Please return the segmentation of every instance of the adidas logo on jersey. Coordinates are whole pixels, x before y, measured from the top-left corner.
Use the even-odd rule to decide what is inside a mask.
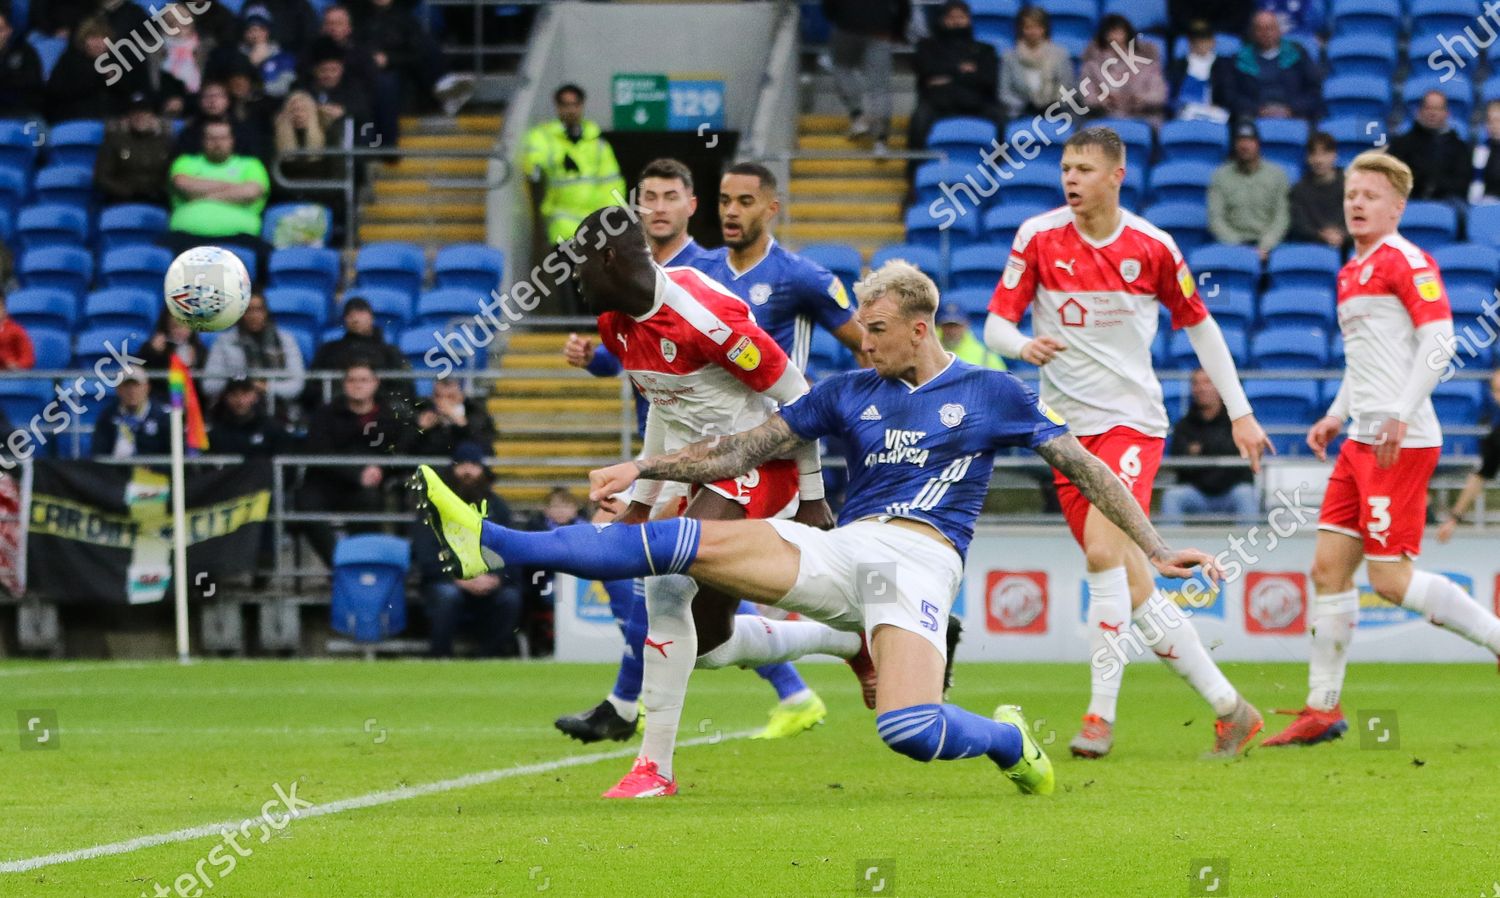
[[[873,403],[864,410],[860,416],[860,420],[865,421],[880,421],[882,418],[878,410]]]

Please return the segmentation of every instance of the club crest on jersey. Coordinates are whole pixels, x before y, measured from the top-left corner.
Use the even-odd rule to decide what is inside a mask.
[[[827,289],[828,294],[841,309],[848,309],[850,306],[850,302],[845,288],[840,279],[835,276]]]
[[[739,339],[727,353],[728,358],[745,371],[753,371],[757,369],[761,361],[760,351],[747,335]]]
[[[1133,282],[1140,275],[1141,267],[1139,260],[1132,258],[1122,260],[1120,267],[1120,274],[1123,280],[1127,283]]]
[[[1002,282],[1006,289],[1015,289],[1025,269],[1025,261],[1017,255],[1011,255],[1008,260],[1003,273]]]
[[[677,353],[677,347],[675,343],[669,339],[661,337],[660,344],[661,353],[664,360],[669,363],[675,360]]]
[[[1435,273],[1429,271],[1425,271],[1416,275],[1413,280],[1419,295],[1424,301],[1433,302],[1440,298],[1442,290]]]
[[[942,424],[950,428],[958,426],[962,421],[966,413],[964,406],[956,403],[947,403],[940,407],[939,412],[939,418]]]
[[[772,294],[772,287],[768,284],[760,283],[752,286],[749,293],[750,302],[754,305],[762,305],[769,301]]]
[[[1367,284],[1373,276],[1374,270],[1373,263],[1368,263],[1361,269],[1358,280],[1360,285]]]

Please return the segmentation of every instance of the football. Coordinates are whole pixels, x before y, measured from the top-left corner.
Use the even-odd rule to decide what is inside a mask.
[[[197,331],[222,331],[234,325],[246,310],[251,294],[250,280],[245,265],[234,253],[216,246],[200,246],[186,251],[174,259],[165,275],[164,294],[167,309],[174,318]]]

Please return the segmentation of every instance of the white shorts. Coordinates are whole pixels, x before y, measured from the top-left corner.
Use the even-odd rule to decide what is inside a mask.
[[[879,625],[889,625],[923,636],[945,657],[947,617],[962,583],[963,562],[953,547],[907,529],[875,521],[861,521],[826,531],[788,520],[768,520],[782,538],[800,549],[801,561],[795,585],[775,607],[796,612],[841,630],[865,632],[868,637]]]

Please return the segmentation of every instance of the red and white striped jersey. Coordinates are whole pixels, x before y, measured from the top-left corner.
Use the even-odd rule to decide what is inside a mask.
[[[1151,361],[1151,347],[1158,329],[1159,302],[1170,311],[1173,329],[1195,325],[1209,316],[1182,255],[1171,237],[1134,213],[1122,209],[1118,231],[1097,243],[1079,232],[1071,209],[1063,206],[1026,220],[1018,230],[1007,264],[990,304],[990,311],[1017,324],[1031,304],[1033,336],[1058,338],[1069,347],[1040,369],[1040,391],[1043,401],[1062,415],[1075,434],[1100,434],[1122,424],[1151,436],[1165,436],[1169,424]]]
[[[1424,324],[1451,318],[1450,303],[1437,266],[1431,256],[1397,233],[1390,234],[1363,256],[1352,257],[1339,272],[1337,290],[1338,323],[1343,336],[1346,364],[1344,388],[1353,420],[1349,438],[1370,444],[1381,421],[1398,412],[1397,405],[1416,361],[1417,341],[1415,330]],[[1416,448],[1442,446],[1441,430],[1430,397],[1409,421],[1403,447]]]
[[[691,267],[657,268],[655,304],[639,318],[620,312],[606,312],[598,317],[599,336],[619,358],[636,387],[652,405],[665,431],[665,451],[672,451],[708,436],[727,435],[751,429],[767,420],[777,410],[777,403],[763,393],[777,383],[790,363],[785,353],[756,322],[748,305],[716,281]]]

